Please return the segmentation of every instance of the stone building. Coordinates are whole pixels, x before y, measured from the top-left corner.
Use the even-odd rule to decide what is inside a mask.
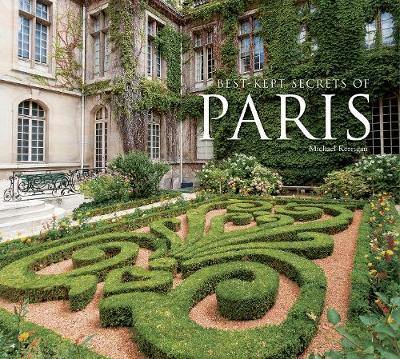
[[[123,141],[110,104],[104,100],[100,93],[88,94],[74,88],[73,84],[65,83],[67,75],[63,57],[74,56],[79,70],[68,80],[88,86],[112,79],[118,72],[118,61],[110,40],[110,20],[107,13],[108,1],[40,0],[3,0],[0,15],[1,30],[0,43],[1,48],[0,67],[0,178],[5,178],[14,171],[92,167],[106,167],[107,161],[123,151]],[[200,93],[212,83],[215,70],[221,64],[220,55],[213,44],[220,41],[221,23],[217,17],[206,23],[186,18],[174,7],[162,0],[148,0],[144,9],[138,12],[134,31],[138,34],[135,49],[138,76],[153,81],[166,81],[168,66],[154,40],[157,33],[166,24],[189,36],[192,43],[191,50],[182,55],[182,93]],[[173,169],[164,177],[164,187],[177,187],[183,182],[194,181],[196,170],[213,156],[212,142],[200,141],[201,125],[195,119],[186,118],[183,122],[166,114],[150,110],[146,115],[143,128],[145,139],[144,148],[152,159],[168,161]],[[238,20],[238,31],[236,43],[240,53],[237,60],[238,72],[246,76],[260,74],[267,59],[264,42],[258,34],[261,24],[257,16],[257,9],[250,6]],[[399,97],[397,92],[380,99],[372,108],[372,133],[368,143],[372,153],[399,153]],[[373,46],[378,36],[384,45],[391,46],[394,42],[394,18],[389,12],[381,11],[373,22],[366,24],[366,46]],[[299,43],[307,38],[307,29],[305,25],[299,31]],[[193,6],[201,6],[207,1],[196,1]],[[69,26],[71,21],[75,21],[74,27]]]

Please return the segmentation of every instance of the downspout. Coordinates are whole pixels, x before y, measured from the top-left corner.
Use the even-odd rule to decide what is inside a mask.
[[[82,78],[81,76],[82,87],[83,87],[85,83],[86,65],[86,3],[84,2],[82,6],[82,37],[83,35],[82,44]],[[81,169],[85,168],[84,167],[85,143],[85,99],[84,88],[82,88],[82,92],[81,97]]]
[[[180,122],[180,183],[182,186],[183,180],[183,119],[181,119]],[[181,69],[181,84],[180,93],[182,99],[183,91],[183,46],[181,41],[180,61],[181,61],[180,65]],[[182,25],[180,25],[180,32],[182,35]]]

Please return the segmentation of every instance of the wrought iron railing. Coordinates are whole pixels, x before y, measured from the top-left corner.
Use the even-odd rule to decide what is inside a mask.
[[[12,175],[9,178],[10,182],[10,186],[5,190],[3,195],[4,201],[18,201],[35,198],[58,197],[72,195],[78,193],[78,185],[83,181],[97,176],[102,173],[106,172],[106,168],[85,169],[63,170],[53,170],[39,171],[35,170],[25,171],[14,171]]]

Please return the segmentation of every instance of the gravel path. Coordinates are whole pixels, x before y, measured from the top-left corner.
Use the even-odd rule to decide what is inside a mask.
[[[362,216],[362,211],[356,211],[351,225],[345,230],[333,236],[334,240],[334,250],[332,255],[326,258],[313,261],[322,268],[327,278],[328,285],[324,309],[323,313],[321,317],[317,334],[313,339],[310,345],[300,358],[305,359],[312,353],[323,353],[326,351],[334,349],[340,349],[340,336],[334,329],[327,319],[327,309],[332,308],[337,310],[341,317],[343,322],[346,321],[350,295],[351,291],[351,275],[353,267],[358,232]]]

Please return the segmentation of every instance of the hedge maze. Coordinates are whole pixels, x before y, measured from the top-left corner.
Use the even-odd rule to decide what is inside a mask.
[[[111,232],[57,241],[54,245],[15,259],[0,269],[0,296],[16,302],[26,297],[31,302],[40,302],[58,299],[68,299],[72,310],[81,310],[92,300],[98,283],[104,281],[104,291],[100,306],[101,325],[106,326],[131,326],[141,350],[150,358],[230,358],[291,358],[304,351],[315,334],[323,307],[326,289],[325,273],[311,260],[329,256],[333,249],[332,235],[347,228],[353,217],[352,210],[343,205],[327,203],[287,203],[283,200],[221,199],[202,204],[187,211],[188,231],[184,241],[176,234],[182,224],[176,217],[155,219],[150,225],[151,233],[141,233],[125,230]],[[189,313],[194,306],[210,294],[216,293],[219,313],[228,320],[251,320],[263,317],[274,304],[279,290],[279,274],[285,276],[300,286],[299,296],[282,323],[241,330],[226,330],[202,327],[190,318]],[[72,259],[73,269],[65,273],[53,275],[39,275],[36,270],[65,259]],[[150,249],[149,270],[134,266],[140,247]],[[232,231],[223,230],[229,221],[231,226],[254,224]],[[207,224],[207,212],[220,209],[226,210],[211,218]],[[184,281],[173,287],[176,274],[180,273]]]

